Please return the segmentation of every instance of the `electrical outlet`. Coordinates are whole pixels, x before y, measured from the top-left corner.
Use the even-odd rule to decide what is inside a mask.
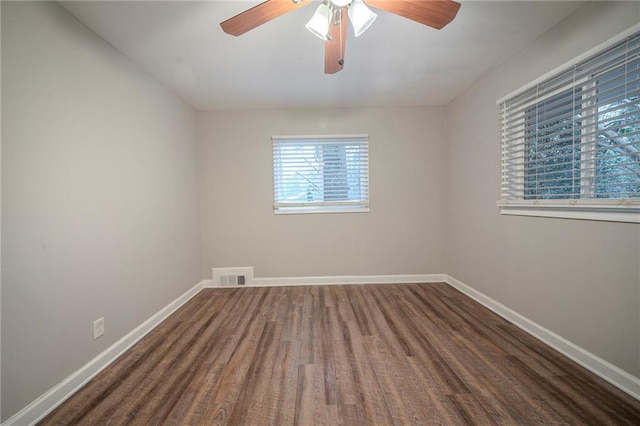
[[[101,317],[93,322],[93,338],[94,340],[98,338],[104,334],[104,317]]]

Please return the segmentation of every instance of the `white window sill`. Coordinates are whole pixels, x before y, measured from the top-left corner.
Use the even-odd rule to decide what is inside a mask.
[[[274,214],[278,215],[299,214],[324,214],[347,213],[369,213],[369,207],[354,207],[350,206],[346,207],[317,207],[286,207],[282,208],[274,209]]]
[[[640,205],[636,204],[622,205],[609,204],[601,205],[582,205],[578,204],[572,205],[547,205],[534,203],[513,204],[509,203],[497,202],[500,209],[500,213],[504,215],[531,216],[540,217],[574,219],[632,223],[640,223]]]

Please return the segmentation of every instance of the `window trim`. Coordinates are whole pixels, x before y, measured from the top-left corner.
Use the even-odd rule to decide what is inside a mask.
[[[640,223],[640,199],[574,199],[552,200],[500,200],[496,203],[502,215],[528,216],[541,217],[636,223]],[[557,67],[496,101],[496,105],[499,106],[508,100],[535,87],[574,66],[607,49],[640,31],[640,24],[636,24],[613,37],[565,63]],[[502,181],[502,170],[505,166],[507,151],[503,143],[501,146],[501,183]],[[524,166],[521,171],[524,175]],[[581,175],[581,180],[586,178]]]
[[[348,207],[333,206],[329,207],[320,208],[316,207],[288,207],[274,208],[274,214],[277,215],[306,214],[330,214],[353,213],[368,213],[371,209],[368,207]]]
[[[366,213],[370,212],[370,199],[369,170],[370,165],[369,146],[369,135],[365,133],[360,134],[328,134],[320,135],[316,134],[304,135],[274,135],[271,137],[272,147],[276,141],[293,141],[316,140],[343,140],[347,139],[362,140],[366,140],[367,152],[366,172],[367,182],[367,196],[366,203],[346,201],[342,202],[332,202],[323,206],[320,202],[313,205],[276,206],[276,192],[275,179],[276,171],[274,162],[272,162],[272,184],[273,214],[278,215],[305,214],[330,214],[353,213]]]
[[[558,218],[635,223],[640,223],[640,200],[622,199],[611,199],[589,200],[572,199],[566,200],[497,201],[497,204],[502,215],[528,216]]]

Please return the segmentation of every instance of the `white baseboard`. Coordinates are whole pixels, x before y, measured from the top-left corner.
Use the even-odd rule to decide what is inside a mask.
[[[208,288],[217,287],[215,286],[214,285],[213,280],[209,280],[211,279],[207,280],[202,280],[200,284],[202,284],[203,288]]]
[[[204,281],[197,284],[144,322],[79,369],[6,421],[3,425],[19,426],[35,424],[52,411],[108,366],[163,321],[200,291],[204,287]]]
[[[252,286],[256,287],[273,286],[295,286],[318,285],[335,285],[358,284],[392,284],[415,283],[426,283],[445,282],[447,276],[444,274],[412,274],[410,275],[382,275],[360,276],[331,276],[309,277],[292,277],[270,278],[253,278]]]
[[[601,358],[512,310],[494,299],[476,290],[450,276],[447,275],[444,281],[507,320],[582,366],[636,399],[640,400],[640,379],[630,374]]]
[[[205,287],[220,287],[218,276],[226,273],[242,275],[246,275],[246,282],[245,287],[270,287],[293,286],[322,285],[377,284],[427,283],[441,282],[445,282],[447,275],[443,274],[411,274],[389,275],[375,275],[357,276],[353,275],[339,276],[314,276],[292,277],[278,277],[256,278],[253,267],[240,267],[228,268],[212,268],[213,280],[206,280],[209,285],[205,285]]]

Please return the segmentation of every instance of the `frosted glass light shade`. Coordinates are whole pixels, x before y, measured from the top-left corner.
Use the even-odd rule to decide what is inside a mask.
[[[377,14],[373,12],[366,6],[362,0],[355,0],[348,10],[348,15],[354,29],[355,35],[357,37],[364,33],[373,23],[377,19]]]
[[[346,6],[352,2],[354,0],[331,0],[331,2],[335,5],[339,7],[343,7]]]
[[[331,12],[328,6],[324,2],[318,6],[316,11],[313,16],[305,26],[310,32],[319,38],[325,41],[329,39],[329,28],[330,24]]]

